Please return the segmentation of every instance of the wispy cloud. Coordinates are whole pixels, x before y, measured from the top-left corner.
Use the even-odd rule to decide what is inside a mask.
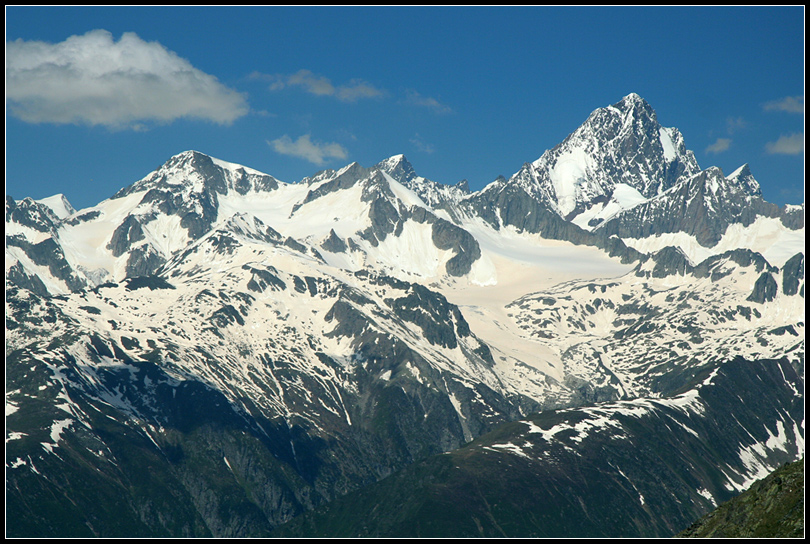
[[[729,149],[731,145],[732,141],[730,138],[718,138],[715,143],[711,144],[706,148],[705,152],[711,154],[718,154],[723,152]]]
[[[727,134],[731,135],[747,127],[747,122],[741,117],[728,117],[726,122],[727,130]]]
[[[768,102],[763,105],[764,110],[769,111],[781,111],[791,113],[797,113],[804,114],[804,95],[799,96],[788,97]]]
[[[133,33],[124,33],[117,43],[107,30],[94,30],[80,36],[72,36],[59,44],[18,40],[6,43],[6,95],[9,113],[28,123],[82,124],[143,130],[145,121],[165,123],[181,118],[195,118],[226,125],[249,112],[249,108],[243,95],[219,82],[217,78],[193,67],[190,62],[156,42],[146,42]]]
[[[446,114],[453,113],[453,109],[446,105],[441,103],[437,100],[435,98],[423,96],[415,90],[408,90],[406,93],[406,103],[411,105],[428,108],[438,114]]]
[[[336,90],[336,95],[339,100],[346,102],[353,102],[359,99],[370,98],[377,98],[383,96],[385,92],[359,79],[352,79],[348,85],[339,86]]]
[[[348,155],[347,151],[340,145],[336,143],[326,143],[312,142],[310,134],[306,134],[293,141],[287,134],[280,138],[266,142],[278,153],[304,159],[316,165],[323,165],[330,159],[346,159]]]
[[[360,79],[352,79],[347,84],[335,86],[328,77],[313,73],[309,70],[303,69],[293,74],[264,74],[260,72],[253,72],[249,77],[253,79],[260,79],[268,82],[270,90],[277,91],[287,88],[300,88],[308,93],[320,96],[332,96],[343,102],[354,102],[361,99],[383,97],[385,92]]]
[[[423,152],[428,154],[432,154],[435,150],[434,145],[424,142],[418,133],[410,140],[410,141],[418,151]]]
[[[329,79],[322,76],[318,76],[307,70],[302,70],[289,76],[278,76],[278,80],[270,85],[271,90],[278,90],[282,89],[286,86],[297,87],[302,87],[307,92],[317,95],[333,95],[335,92],[335,88]]]
[[[765,147],[767,152],[770,154],[775,154],[798,155],[804,153],[804,133],[796,133],[787,136],[783,135],[775,142],[768,142]]]

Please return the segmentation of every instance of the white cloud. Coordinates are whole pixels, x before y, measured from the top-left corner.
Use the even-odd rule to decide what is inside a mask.
[[[406,103],[421,107],[425,107],[434,111],[435,113],[444,114],[452,113],[454,111],[450,107],[441,103],[437,100],[435,98],[422,96],[421,94],[413,90],[407,90]]]
[[[259,72],[254,72],[250,75],[251,79],[262,79],[270,82],[269,89],[275,91],[290,87],[298,87],[311,94],[322,96],[333,96],[344,102],[354,102],[359,99],[380,97],[384,95],[383,91],[360,79],[351,79],[347,85],[335,86],[328,77],[315,74],[309,70],[303,69],[291,75],[273,74],[263,74]]]
[[[335,89],[331,82],[328,78],[321,76],[317,76],[308,70],[300,70],[300,71],[287,77],[286,82],[282,79],[275,83],[276,89],[282,88],[286,85],[303,87],[308,92],[317,95],[334,95]]]
[[[278,153],[304,159],[316,165],[322,165],[329,159],[346,159],[348,155],[347,151],[340,145],[336,143],[324,143],[312,142],[309,134],[306,134],[293,141],[289,136],[285,135],[280,138],[266,142]]]
[[[804,153],[804,133],[798,133],[787,136],[782,136],[775,142],[768,142],[766,145],[766,149],[769,154],[779,154],[796,155]]]
[[[790,113],[804,113],[804,96],[787,97],[765,103],[763,107],[767,111],[782,111]]]
[[[361,80],[357,79],[351,80],[349,85],[342,86],[337,88],[336,94],[339,99],[346,102],[353,102],[361,98],[372,98],[381,97],[384,93],[380,90]]]
[[[732,140],[728,138],[718,138],[716,142],[707,147],[705,151],[706,153],[717,154],[721,153],[729,149],[731,145]]]
[[[145,42],[132,32],[124,33],[118,43],[106,30],[94,30],[80,36],[72,36],[59,44],[18,40],[6,43],[6,96],[9,113],[26,122],[41,123],[101,125],[113,128],[144,128],[143,121],[170,122],[183,117],[202,119],[221,124],[228,124],[249,112],[245,97],[219,82],[217,78],[193,67],[189,62],[156,42]]]

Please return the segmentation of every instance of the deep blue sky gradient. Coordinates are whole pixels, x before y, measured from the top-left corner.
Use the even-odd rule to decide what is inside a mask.
[[[804,202],[804,154],[768,154],[766,144],[786,135],[804,133],[804,114],[765,110],[764,103],[804,95],[804,6],[727,8],[545,7],[239,7],[6,7],[6,40],[57,42],[96,29],[108,30],[117,41],[124,32],[134,32],[144,41],[157,42],[245,97],[251,111],[228,126],[202,120],[179,120],[166,124],[144,122],[148,130],[24,122],[6,112],[6,192],[16,198],[43,198],[62,191],[77,208],[93,205],[149,173],[177,152],[193,149],[261,170],[290,183],[327,167],[338,168],[353,161],[368,167],[394,154],[405,153],[419,175],[450,185],[466,177],[475,191],[501,175],[508,176],[563,140],[595,109],[617,102],[632,91],[649,101],[664,126],[678,127],[702,168],[719,165],[727,174],[747,161],[767,200],[779,204]],[[338,86],[359,79],[382,91],[382,96],[349,102],[306,93],[299,88],[269,89],[267,82],[250,74],[293,74],[304,68]],[[340,144],[348,156],[319,165],[275,151],[267,142],[286,136],[294,140],[308,133],[315,142]],[[715,154],[706,150],[721,137],[731,140],[728,150]],[[419,105],[414,97],[434,99],[442,108]]]

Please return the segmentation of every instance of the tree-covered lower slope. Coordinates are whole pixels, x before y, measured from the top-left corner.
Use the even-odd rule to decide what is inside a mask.
[[[459,449],[418,462],[366,488],[337,499],[274,530],[275,537],[671,537],[722,502],[733,498],[761,474],[803,455],[800,427],[804,417],[802,381],[786,361],[733,361],[706,372],[694,388],[664,399],[646,399],[600,404],[590,407],[543,412],[502,426]]]
[[[762,480],[755,483],[741,495],[721,505],[714,511],[708,514],[677,536],[682,537],[745,538],[804,538],[804,459],[784,465]]]

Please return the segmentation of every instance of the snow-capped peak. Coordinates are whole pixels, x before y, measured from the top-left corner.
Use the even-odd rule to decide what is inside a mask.
[[[633,107],[638,106],[646,107],[651,109],[649,103],[643,98],[635,92],[631,92],[622,99],[619,104]]]
[[[412,165],[403,154],[397,154],[379,163],[374,167],[381,170],[402,183],[406,184],[413,180],[417,176]]]
[[[633,188],[646,198],[650,198],[675,185],[679,179],[696,174],[700,169],[692,153],[686,150],[678,129],[661,127],[651,106],[636,93],[631,93],[615,104],[595,110],[582,125],[562,142],[514,175],[510,181],[516,183],[527,192],[545,201],[562,216],[570,220],[588,210],[596,203],[610,197],[615,187],[620,184]]]
[[[113,198],[120,198],[134,193],[157,189],[174,193],[178,191],[200,194],[208,192],[227,194],[231,189],[242,195],[252,191],[259,192],[270,191],[278,188],[280,182],[271,176],[248,167],[214,158],[198,151],[190,150],[175,155],[146,177],[119,191]]]
[[[408,162],[404,154],[396,154],[380,162],[378,166],[386,165],[390,165],[395,166],[400,163],[404,162]]]
[[[195,150],[188,150],[173,156],[157,170],[170,172],[189,171],[199,170],[206,167],[211,163],[222,169],[232,173],[236,173],[242,171],[248,174],[258,176],[267,176],[269,175],[259,171],[242,165],[222,160]]]
[[[45,206],[51,210],[59,219],[63,219],[75,213],[76,211],[64,195],[60,193],[43,199],[36,200],[36,202]]]

